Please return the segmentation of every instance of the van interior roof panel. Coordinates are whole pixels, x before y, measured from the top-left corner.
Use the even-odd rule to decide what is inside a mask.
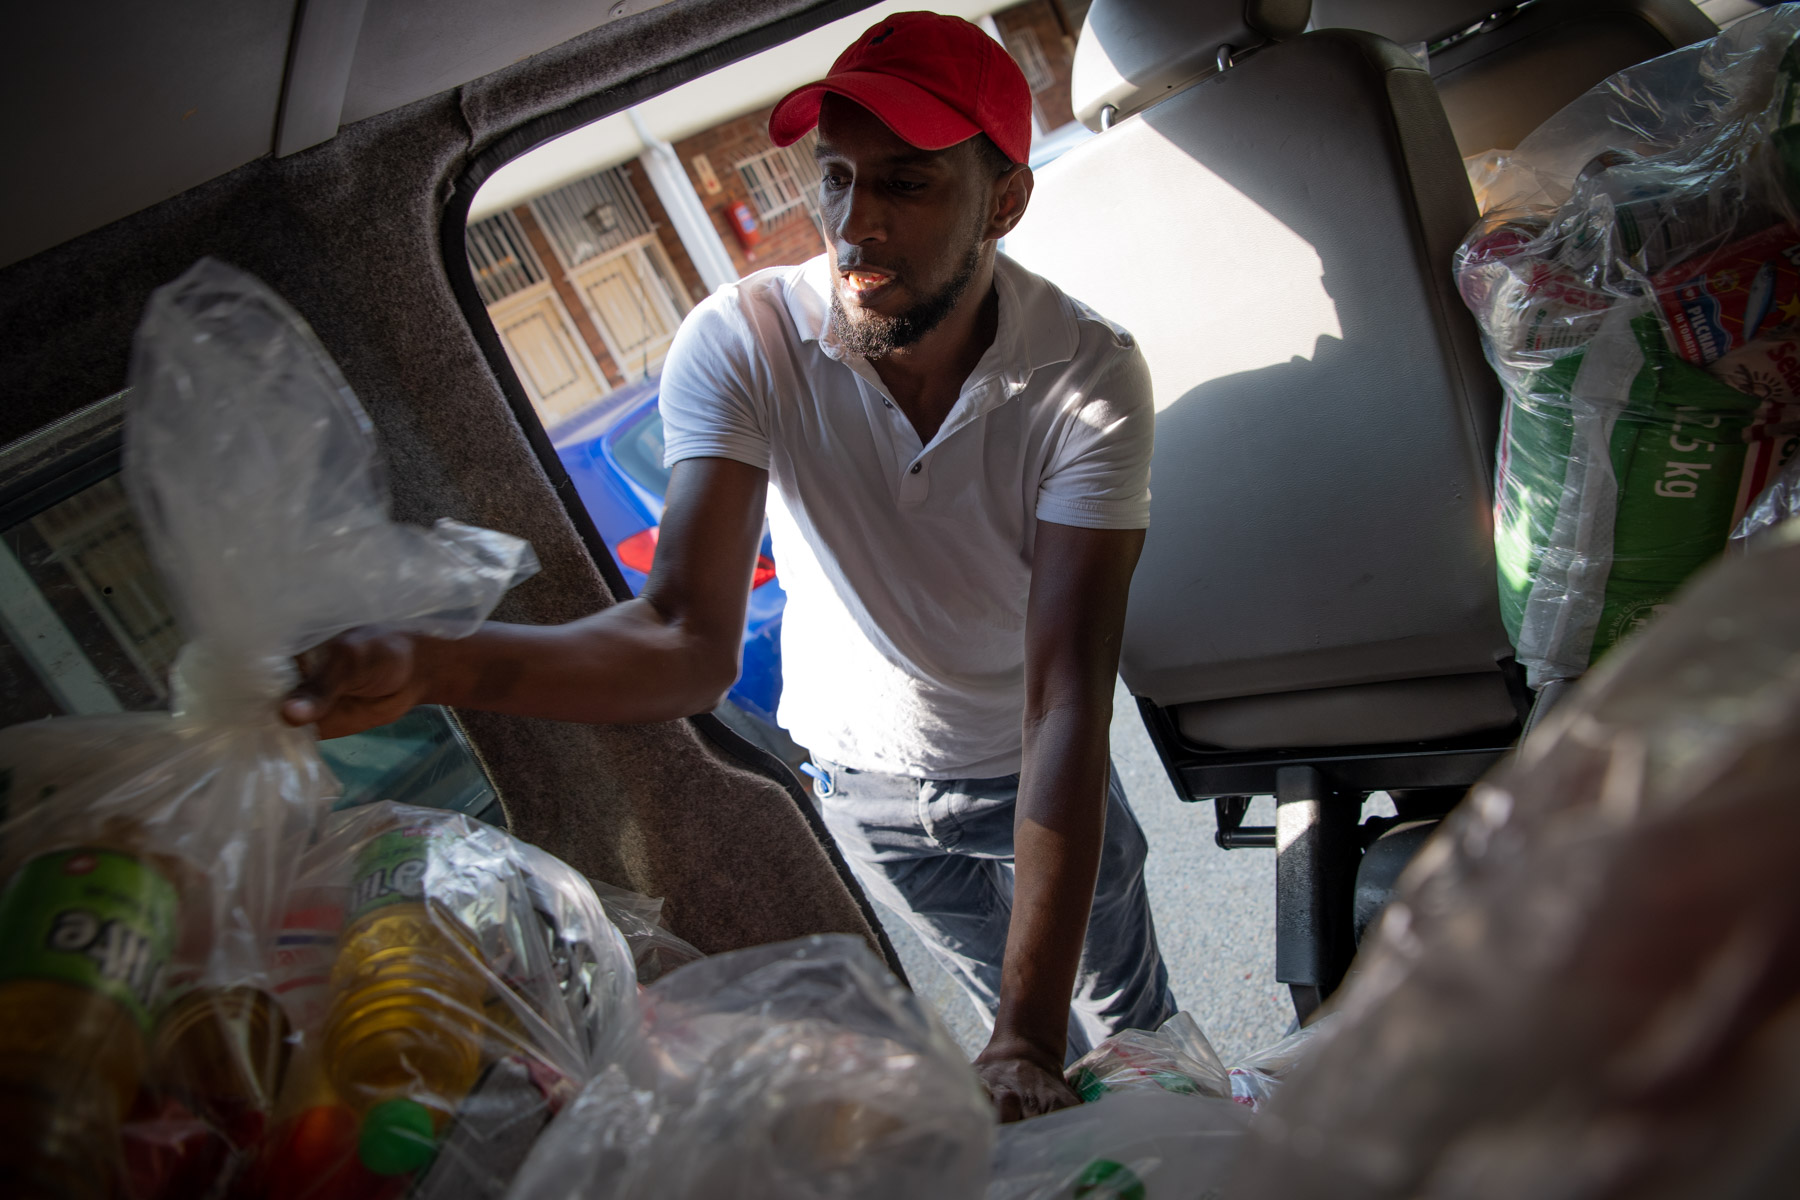
[[[499,380],[472,322],[493,337],[479,304],[459,306],[444,248],[458,247],[470,186],[458,182],[480,154],[530,124],[550,135],[559,108],[584,114],[651,85],[665,86],[862,7],[854,0],[681,0],[609,23],[466,85],[345,126],[334,138],[284,158],[266,153],[187,189],[1,268],[0,445],[10,443],[123,387],[133,333],[149,293],[209,253],[261,277],[308,320],[370,414],[383,449],[398,517],[420,523],[447,516],[528,538],[544,570],[507,597],[495,617],[525,623],[565,622],[608,606],[613,598],[535,449]],[[460,714],[516,831],[592,877],[666,899],[672,929],[709,953],[812,933],[840,931],[863,936],[900,969],[872,911],[793,780],[708,718],[636,727],[583,726],[465,711]],[[45,103],[14,109],[41,115],[36,145],[54,147],[63,116]],[[36,180],[44,210],[67,201],[62,182]],[[44,75],[70,72],[72,46]]]

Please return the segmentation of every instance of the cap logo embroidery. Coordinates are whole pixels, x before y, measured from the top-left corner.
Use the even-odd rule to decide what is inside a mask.
[[[894,27],[889,25],[870,38],[868,44],[872,46],[878,45],[887,39],[894,31]]]

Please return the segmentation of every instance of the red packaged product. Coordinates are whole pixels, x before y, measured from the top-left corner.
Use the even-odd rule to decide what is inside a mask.
[[[1706,255],[1679,264],[1655,275],[1651,280],[1671,335],[1671,345],[1682,358],[1699,365],[1707,365],[1756,338],[1800,324],[1800,231],[1789,225],[1777,225]]]

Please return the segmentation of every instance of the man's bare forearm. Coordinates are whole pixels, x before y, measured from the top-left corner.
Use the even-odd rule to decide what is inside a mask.
[[[1112,699],[1108,696],[1054,708],[1026,724],[1023,766],[1015,819],[1015,872],[1014,899],[996,1021],[995,1041],[1029,1044],[1060,1063],[1066,1040],[1068,1005],[1078,968],[1102,850],[1110,767],[1108,737]]]
[[[469,638],[453,641],[421,639],[417,646],[427,702],[573,722],[635,724],[674,719],[713,709],[734,681],[737,671],[736,639],[668,619],[640,597],[581,620],[558,626],[529,626],[488,623]]]

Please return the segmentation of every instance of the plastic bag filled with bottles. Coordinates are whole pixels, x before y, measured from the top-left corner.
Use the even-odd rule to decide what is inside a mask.
[[[1682,582],[1724,549],[1729,532],[1800,443],[1800,9],[1790,4],[1748,17],[1714,39],[1626,69],[1572,103],[1492,166],[1486,211],[1456,256],[1457,278],[1506,393],[1497,453],[1495,535],[1503,619],[1533,686],[1578,676],[1610,647],[1656,617]]]
[[[1359,968],[1334,1001],[1339,1025],[1258,1117],[1234,1197],[1294,1200],[1557,1197],[1570,1200],[1793,1196],[1800,1163],[1800,881],[1792,861],[1800,839],[1800,603],[1800,546],[1789,541],[1724,560],[1695,580],[1652,628],[1597,667],[1451,815],[1402,876],[1395,898],[1359,951]]]
[[[340,374],[301,319],[261,283],[219,262],[206,259],[153,295],[134,342],[125,420],[125,483],[185,639],[171,679],[173,712],[45,719],[0,731],[0,1176],[9,1195],[147,1198],[212,1195],[249,1157],[266,1131],[293,1024],[273,989],[277,938],[297,864],[337,790],[309,731],[282,724],[276,706],[296,680],[293,655],[350,627],[384,621],[446,637],[467,634],[535,563],[525,542],[446,521],[429,531],[392,522],[370,424]]]
[[[588,881],[552,855],[462,814],[381,802],[332,814],[322,836],[304,858],[283,919],[274,988],[292,1028],[292,1052],[265,1137],[250,1171],[250,1192],[286,1200],[499,1195],[541,1131],[598,1068],[634,1045],[639,1031],[636,975],[630,951]]]
[[[509,1200],[706,1200],[724,1195],[746,1200],[974,1200],[986,1182],[994,1123],[992,1108],[969,1063],[940,1021],[874,957],[864,942],[846,935],[823,935],[716,955],[677,969],[644,990],[645,1029],[635,1055],[598,1075],[546,1131],[508,1193]]]

